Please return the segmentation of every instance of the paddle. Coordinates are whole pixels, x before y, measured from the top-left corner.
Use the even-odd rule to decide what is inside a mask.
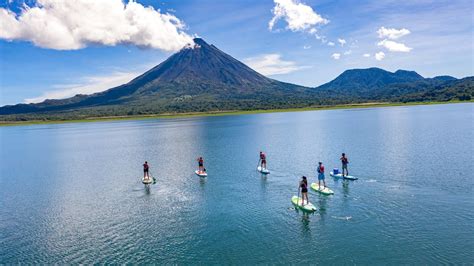
[[[257,165],[256,169],[257,167],[257,170],[260,164],[261,159],[259,159]]]
[[[300,196],[299,198],[300,194],[300,183],[298,183],[298,195],[297,204],[299,207],[299,202]]]
[[[156,184],[156,179],[152,173],[151,172],[150,170],[150,175],[153,181],[153,184]]]

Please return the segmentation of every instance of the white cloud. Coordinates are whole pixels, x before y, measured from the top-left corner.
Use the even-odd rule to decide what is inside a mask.
[[[352,52],[352,50],[348,50],[344,52],[344,55],[350,55]]]
[[[341,46],[344,46],[346,44],[346,40],[344,39],[339,38],[338,41]]]
[[[138,72],[116,72],[106,75],[96,76],[92,76],[81,78],[79,84],[72,84],[56,85],[54,86],[55,90],[45,91],[41,96],[33,98],[29,98],[24,100],[25,103],[38,103],[43,101],[47,99],[63,99],[71,97],[77,94],[90,94],[103,91],[126,83],[141,74]]]
[[[379,61],[383,60],[385,56],[385,53],[381,51],[375,54],[375,59]]]
[[[329,23],[329,21],[318,14],[309,6],[300,2],[297,0],[274,0],[275,5],[272,11],[274,16],[269,22],[269,30],[272,30],[277,22],[281,19],[285,20],[287,24],[286,28],[294,32],[299,31],[306,31],[314,35],[317,31],[315,27],[320,24],[323,25]]]
[[[339,60],[341,56],[341,54],[339,53],[333,53],[331,57],[336,60]]]
[[[336,44],[333,42],[328,42],[327,45],[329,46],[333,46]]]
[[[371,56],[369,53],[365,53],[366,54],[362,54],[364,55],[362,56],[367,58]]]
[[[307,32],[313,35],[315,35],[317,32],[316,28],[312,28]],[[315,36],[319,39],[321,38],[319,35]]]
[[[293,72],[301,69],[308,68],[308,66],[298,66],[295,62],[291,61],[286,61],[282,60],[280,54],[264,54],[258,56],[244,59],[243,62],[258,72],[264,75],[272,75],[285,74]]]
[[[409,52],[413,49],[411,48],[406,46],[405,44],[392,41],[386,39],[381,41],[376,45],[385,47],[387,49],[392,52]]]
[[[311,47],[311,45],[305,45],[304,44],[303,49],[307,50],[305,49],[310,49]]]
[[[125,4],[122,0],[78,0],[70,1],[48,0],[38,0],[34,7],[25,7],[18,16],[8,9],[0,8],[0,38],[8,40],[23,40],[30,41],[39,47],[60,50],[72,50],[84,48],[91,44],[110,46],[121,44],[127,44],[169,51],[174,51],[178,50],[188,43],[192,43],[192,37],[183,31],[186,27],[181,20],[169,13],[164,13],[151,7],[146,7],[132,0]]]
[[[378,31],[377,29],[378,37],[382,39],[384,38],[393,39],[391,40],[397,39],[403,36],[410,34],[410,32],[409,30],[404,28],[400,29],[390,28],[381,27]]]

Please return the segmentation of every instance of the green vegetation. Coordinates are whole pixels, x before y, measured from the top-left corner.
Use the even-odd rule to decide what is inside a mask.
[[[0,121],[0,126],[28,125],[39,124],[73,123],[92,122],[114,121],[117,120],[132,120],[155,119],[189,118],[190,117],[219,116],[238,115],[267,113],[290,112],[314,111],[319,110],[349,109],[358,108],[368,108],[385,107],[398,106],[421,105],[444,104],[449,104],[467,102],[454,100],[453,101],[433,102],[416,102],[400,103],[377,102],[326,106],[316,106],[299,108],[277,109],[266,109],[242,111],[237,110],[206,112],[180,113],[171,113],[153,114],[141,115],[119,116],[113,116],[93,117],[78,119],[49,119],[45,118],[34,120]],[[474,102],[474,100],[470,100],[469,102]]]
[[[200,47],[195,49],[182,49],[157,66],[126,84],[101,92],[89,95],[79,95],[66,99],[49,100],[35,104],[22,104],[0,107],[0,121],[9,122],[34,121],[67,121],[138,117],[165,117],[181,115],[266,112],[286,110],[297,110],[359,106],[368,103],[393,103],[469,101],[474,98],[474,77],[459,79],[447,76],[441,76],[433,78],[425,78],[413,71],[399,70],[393,73],[379,68],[357,69],[347,70],[331,82],[315,88],[306,87],[273,80],[258,73],[237,60],[201,39],[194,39]]]

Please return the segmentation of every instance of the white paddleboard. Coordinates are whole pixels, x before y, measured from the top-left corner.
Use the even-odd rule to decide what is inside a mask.
[[[347,175],[343,177],[341,173],[339,173],[335,175],[334,174],[333,172],[330,172],[330,175],[333,177],[342,178],[352,180],[356,180],[359,178],[349,175]]]
[[[142,183],[145,184],[152,184],[153,182],[153,178],[151,177],[147,178],[142,178]]]
[[[263,174],[269,174],[270,172],[268,169],[264,168],[263,168],[260,166],[258,166],[257,169],[257,171],[261,172]]]
[[[335,193],[330,189],[327,187],[325,187],[321,189],[321,188],[318,183],[312,183],[310,187],[313,189],[313,190],[325,195],[330,195]]]
[[[308,212],[312,212],[316,211],[316,207],[311,203],[307,203],[306,200],[304,205],[302,204],[302,200],[301,198],[297,196],[293,196],[292,199],[292,201],[293,205],[302,210]]]
[[[205,172],[200,172],[198,169],[197,171],[196,169],[195,174],[201,177],[207,177],[207,173]]]

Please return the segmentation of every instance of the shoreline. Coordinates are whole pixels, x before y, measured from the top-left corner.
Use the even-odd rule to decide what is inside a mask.
[[[379,102],[365,103],[350,104],[327,106],[303,107],[299,108],[276,109],[238,110],[217,111],[205,112],[177,113],[152,114],[148,115],[116,116],[93,117],[80,119],[60,120],[40,120],[18,121],[0,121],[0,127],[7,126],[15,126],[43,124],[80,123],[118,121],[125,121],[153,119],[167,119],[184,118],[197,117],[220,116],[242,115],[251,114],[272,113],[295,112],[326,110],[351,109],[369,108],[390,107],[406,106],[429,105],[451,104],[462,103],[473,103],[474,99],[470,101],[459,101],[437,102],[422,102],[400,103]]]

